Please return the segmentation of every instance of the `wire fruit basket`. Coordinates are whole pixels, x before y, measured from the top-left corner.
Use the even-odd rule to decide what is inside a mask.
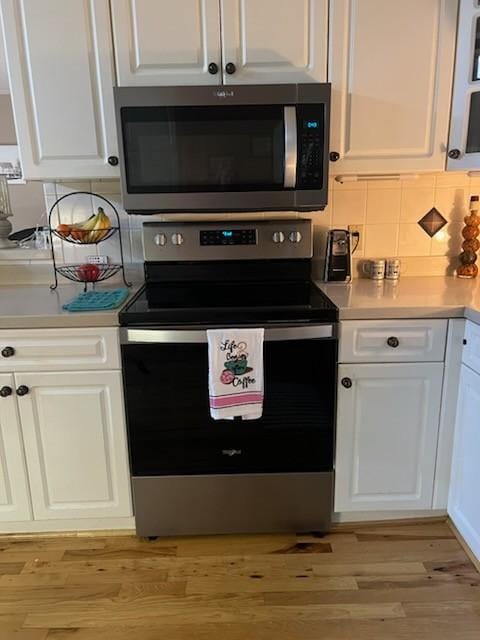
[[[72,281],[86,283],[93,283],[102,281],[107,279],[119,272],[122,268],[122,264],[98,264],[90,264],[66,264],[57,267],[57,272],[66,278]]]
[[[107,229],[100,229],[91,231],[73,228],[68,235],[61,233],[56,229],[50,229],[53,235],[68,243],[84,245],[96,245],[110,238],[118,231],[119,227],[110,227]]]
[[[122,239],[120,231],[120,221],[118,212],[114,205],[105,197],[89,191],[76,191],[64,195],[56,200],[50,210],[48,217],[51,249],[55,282],[49,287],[54,291],[58,286],[57,273],[71,281],[83,283],[85,293],[89,283],[94,287],[96,283],[107,280],[121,271],[123,282],[128,288],[132,285],[126,280]],[[114,236],[117,232],[120,252],[120,263],[91,263],[57,264],[53,240],[54,236],[65,242],[77,245],[97,245]],[[67,198],[79,195],[86,195],[94,197],[107,204],[113,215],[116,224],[111,224],[109,217],[99,207],[97,216],[97,220],[101,220],[102,214],[104,222],[94,226],[88,224],[89,220],[93,220],[94,213],[88,221],[85,228],[77,224],[61,224],[59,215],[57,228],[52,227],[52,216],[60,203]]]

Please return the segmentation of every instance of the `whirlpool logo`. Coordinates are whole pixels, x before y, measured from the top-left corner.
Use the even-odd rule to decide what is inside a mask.
[[[228,90],[224,90],[220,91],[216,91],[212,94],[215,96],[221,98],[225,98],[232,97],[234,96],[234,92],[233,90],[227,91]]]

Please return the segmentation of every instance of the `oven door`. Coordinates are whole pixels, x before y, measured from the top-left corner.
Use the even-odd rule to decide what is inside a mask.
[[[334,415],[336,380],[337,343],[334,325],[323,325],[266,329],[264,351],[264,378],[265,398],[262,418],[255,420],[212,420],[209,410],[207,344],[205,331],[122,329],[122,353],[132,476],[137,476],[311,472],[331,471],[333,467]]]

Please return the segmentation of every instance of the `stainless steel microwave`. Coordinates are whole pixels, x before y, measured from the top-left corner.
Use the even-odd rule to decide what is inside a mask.
[[[296,211],[322,210],[327,205],[330,93],[330,84],[312,84],[284,85],[148,87],[121,87],[115,89],[116,114],[119,139],[123,206],[130,213],[291,210]]]

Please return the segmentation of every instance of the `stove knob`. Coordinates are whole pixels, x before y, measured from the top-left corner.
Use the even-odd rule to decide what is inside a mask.
[[[175,245],[179,246],[183,244],[184,242],[184,238],[182,234],[180,233],[173,233],[171,237],[172,243]]]
[[[293,243],[297,243],[301,242],[302,238],[302,236],[300,232],[298,231],[293,231],[289,233],[289,241]]]
[[[281,231],[277,231],[273,233],[272,238],[273,242],[276,243],[282,243],[285,241],[285,237],[283,232]]]
[[[167,238],[165,234],[164,233],[160,233],[155,235],[153,239],[155,244],[158,246],[165,246],[167,242]]]

